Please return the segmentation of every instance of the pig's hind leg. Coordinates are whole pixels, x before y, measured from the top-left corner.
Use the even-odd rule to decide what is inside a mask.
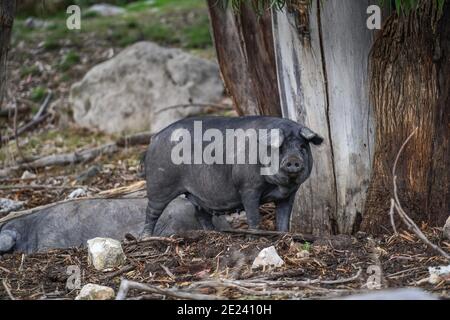
[[[156,223],[166,207],[176,196],[175,197],[168,199],[165,201],[155,201],[149,200],[147,205],[146,214],[146,218],[145,222],[144,229],[141,236],[142,238],[150,236],[152,236],[155,228]]]
[[[212,214],[209,213],[202,209],[203,208],[196,207],[196,214],[195,214],[197,219],[201,225],[203,229],[208,231],[215,230],[215,227],[212,221]]]

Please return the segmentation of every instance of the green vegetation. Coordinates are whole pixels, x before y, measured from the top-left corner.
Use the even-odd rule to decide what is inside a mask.
[[[73,51],[68,51],[63,57],[59,65],[59,67],[62,71],[66,71],[70,69],[73,66],[80,62],[80,56],[76,53]]]
[[[40,86],[33,88],[30,95],[30,99],[35,102],[39,102],[42,101],[45,96],[47,92],[47,91],[44,87]]]
[[[26,77],[30,75],[33,76],[37,76],[41,73],[39,68],[37,65],[34,65],[30,66],[23,66],[21,69],[20,73],[21,77]]]
[[[82,6],[82,29],[78,31],[69,31],[66,27],[66,16],[65,11],[59,11],[45,19],[49,22],[47,27],[40,29],[29,29],[24,24],[25,16],[18,18],[14,24],[13,44],[19,41],[40,41],[45,50],[56,50],[62,48],[62,42],[78,46],[82,46],[85,38],[91,36],[100,41],[107,41],[111,46],[124,47],[136,42],[145,40],[154,41],[162,45],[177,46],[187,49],[207,49],[212,47],[212,42],[210,37],[208,16],[205,2],[198,0],[155,0],[153,1],[136,1],[127,4],[127,1],[114,1],[126,8],[126,13],[120,16],[104,17],[83,12],[88,6],[96,1],[77,1]]]

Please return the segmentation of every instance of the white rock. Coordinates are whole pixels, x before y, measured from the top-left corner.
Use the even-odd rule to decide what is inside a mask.
[[[443,280],[450,280],[450,265],[446,266],[430,267],[428,269],[429,273],[430,277],[429,275],[428,282],[431,284],[437,284]]]
[[[260,251],[258,255],[255,259],[252,265],[252,269],[260,267],[279,267],[285,264],[284,263],[284,262],[278,254],[274,246],[271,246]]]
[[[28,171],[29,170],[25,170],[22,175],[21,178],[22,179],[35,179],[37,177],[36,174],[33,173]]]
[[[95,284],[88,284],[84,285],[80,292],[75,299],[76,300],[109,300],[114,299],[115,295],[115,293],[113,289],[109,287]]]
[[[73,116],[78,125],[85,127],[99,129],[108,133],[122,133],[144,131],[156,132],[177,120],[203,112],[205,108],[197,107],[185,107],[166,109],[178,105],[184,105],[192,103],[218,103],[222,99],[224,90],[217,64],[174,48],[165,48],[151,42],[139,42],[127,48],[111,59],[96,66],[89,71],[80,82],[74,84],[71,88],[69,102],[73,111]]]
[[[123,264],[126,258],[124,253],[120,242],[116,240],[108,238],[100,238],[98,237],[87,241],[89,257],[88,262],[93,265],[95,269],[102,271],[109,271]]]
[[[444,238],[449,239],[450,241],[450,215],[447,219],[443,229],[443,234]]]
[[[71,192],[67,198],[68,199],[73,199],[83,197],[85,197],[87,194],[86,190],[82,188],[79,188]]]
[[[90,7],[86,10],[86,13],[93,13],[97,14],[101,16],[110,16],[119,15],[125,13],[126,11],[125,9],[120,7],[105,3],[99,3],[101,4],[96,4]]]

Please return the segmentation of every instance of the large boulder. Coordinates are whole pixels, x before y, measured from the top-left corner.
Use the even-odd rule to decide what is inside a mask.
[[[73,110],[74,119],[79,125],[91,128],[96,128],[111,133],[122,133],[140,131],[149,131],[156,132],[175,121],[188,116],[198,114],[202,109],[198,107],[166,108],[174,106],[195,103],[217,103],[223,96],[223,86],[217,64],[174,48],[165,48],[150,42],[139,42],[124,50],[115,57],[96,66],[88,72],[82,80],[72,86],[69,99]]]
[[[78,199],[74,201],[60,203],[11,220],[1,225],[0,219],[0,252],[19,251],[29,253],[56,248],[63,248],[85,246],[87,240],[98,237],[122,240],[128,232],[138,237],[144,226],[147,198],[124,198],[122,199]],[[202,228],[195,215],[195,207],[186,199],[181,196],[172,201],[164,211],[155,228],[155,236],[167,236],[189,230],[201,230]],[[213,219],[216,229],[230,228],[223,215]]]

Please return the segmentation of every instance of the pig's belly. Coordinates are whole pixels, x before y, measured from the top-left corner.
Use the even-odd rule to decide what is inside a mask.
[[[212,214],[223,214],[232,213],[243,209],[243,207],[239,194],[228,194],[228,197],[214,195],[202,194],[187,193],[186,195],[187,199],[195,205],[200,207],[206,211]]]

